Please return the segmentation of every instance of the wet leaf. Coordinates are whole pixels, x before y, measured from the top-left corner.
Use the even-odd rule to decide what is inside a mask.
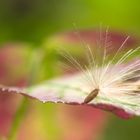
[[[75,74],[63,77],[64,78],[59,78],[52,80],[46,81],[43,83],[42,84],[23,89],[14,87],[7,87],[1,86],[0,90],[0,94],[17,94],[22,95],[28,97],[26,98],[36,99],[44,103],[50,102],[57,103],[61,103],[77,105],[89,105],[93,107],[99,108],[105,110],[110,111],[114,113],[120,117],[125,118],[129,118],[136,115],[140,115],[140,104],[136,104],[135,102],[129,103],[126,101],[119,100],[119,99],[116,95],[116,98],[112,98],[112,99],[107,96],[100,95],[100,94],[94,99],[90,102],[86,104],[84,103],[84,99],[86,98],[89,93],[91,89],[90,86],[88,86],[82,82],[82,73],[77,73],[79,74]]]

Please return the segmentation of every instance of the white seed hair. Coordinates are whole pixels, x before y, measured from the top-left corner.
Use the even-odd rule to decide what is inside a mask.
[[[135,48],[127,50],[122,56],[121,53],[124,52],[124,48],[125,44],[129,38],[129,36],[128,36],[114,54],[113,56],[108,53],[109,48],[107,36],[108,36],[108,30],[107,28],[105,37],[104,42],[101,46],[96,46],[96,51],[93,51],[91,47],[83,41],[83,46],[85,47],[88,58],[88,65],[86,65],[82,66],[80,62],[73,57],[69,52],[65,51],[61,54],[71,63],[79,70],[83,73],[83,78],[85,79],[85,83],[83,84],[87,84],[90,86],[91,90],[89,93],[96,89],[100,90],[97,96],[97,97],[100,96],[105,97],[111,100],[115,100],[119,102],[123,102],[125,104],[138,105],[140,108],[140,60],[138,57],[133,60],[131,58],[134,54],[140,51],[140,47]],[[102,60],[99,63],[98,58]],[[98,55],[97,52],[101,52]],[[128,60],[130,60],[131,59],[130,63]]]

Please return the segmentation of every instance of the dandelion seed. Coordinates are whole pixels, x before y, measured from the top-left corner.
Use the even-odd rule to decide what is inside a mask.
[[[88,103],[94,99],[98,94],[99,93],[99,89],[96,89],[92,91],[91,92],[84,100],[84,103]]]
[[[68,52],[64,50],[62,54],[67,60],[79,70],[82,72],[82,76],[84,80],[83,85],[88,85],[86,86],[90,89],[88,94],[83,101],[84,104],[90,104],[94,103],[94,99],[98,98],[99,97],[106,98],[112,102],[112,104],[115,104],[114,100],[115,101],[126,104],[135,106],[140,105],[140,59],[138,59],[128,64],[128,60],[136,53],[140,51],[140,47],[133,49],[127,50],[124,54],[124,48],[125,44],[129,38],[129,36],[127,37],[126,38],[122,44],[114,54],[109,54],[108,49],[109,51],[108,38],[108,29],[107,29],[105,34],[105,38],[98,48],[94,49],[94,52],[93,50],[90,46],[83,41],[82,42],[83,45],[86,51],[86,56],[88,56],[88,65],[84,65],[83,67],[81,63],[80,63]],[[102,38],[101,32],[100,34],[100,38]]]

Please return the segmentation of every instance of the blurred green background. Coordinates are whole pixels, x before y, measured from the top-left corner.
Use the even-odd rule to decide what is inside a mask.
[[[58,55],[55,50],[58,47],[65,47],[65,49],[70,49],[71,53],[80,57],[82,57],[82,53],[79,49],[80,44],[80,40],[73,41],[73,39],[68,32],[73,32],[78,31],[82,39],[89,41],[88,39],[94,37],[90,41],[90,43],[95,42],[96,36],[95,31],[99,29],[101,24],[103,31],[108,26],[114,42],[111,44],[119,45],[127,35],[132,36],[133,43],[128,44],[129,47],[133,47],[140,44],[139,38],[140,34],[140,1],[136,0],[90,0],[12,0],[0,0],[0,43],[1,47],[0,52],[0,82],[5,85],[25,87],[34,84],[36,84],[42,81],[65,73],[62,67],[58,66],[58,60],[62,59]],[[27,140],[31,139],[36,140],[119,140],[136,140],[140,139],[139,133],[140,125],[140,119],[136,118],[129,120],[122,120],[102,111],[88,107],[84,107],[78,106],[78,107],[59,104],[43,104],[36,101],[29,101],[30,103],[26,109],[26,113],[17,116],[18,112],[18,108],[22,110],[22,100],[16,97],[0,97],[0,131],[1,139],[12,133],[16,135],[18,140]],[[18,122],[18,126],[13,133],[12,131],[16,123]],[[81,32],[86,30],[86,36]],[[16,120],[17,117],[19,121]]]
[[[7,41],[12,41],[14,40],[19,41],[19,40],[28,42],[37,43],[41,42],[44,38],[49,36],[54,33],[73,29],[73,23],[77,23],[76,24],[78,28],[88,28],[99,27],[100,23],[116,30],[120,30],[130,32],[135,34],[139,34],[139,27],[140,21],[139,16],[140,12],[139,7],[139,0],[122,0],[124,1],[118,0],[114,1],[110,0],[70,0],[29,0],[31,1],[25,0],[0,0],[0,28],[1,34],[0,38],[2,42]]]

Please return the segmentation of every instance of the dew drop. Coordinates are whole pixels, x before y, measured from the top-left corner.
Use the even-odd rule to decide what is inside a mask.
[[[18,90],[16,90],[16,93],[20,93],[20,91]]]
[[[8,88],[8,92],[11,92],[13,90],[9,89]]]
[[[7,89],[3,88],[2,87],[2,91],[5,91]]]

